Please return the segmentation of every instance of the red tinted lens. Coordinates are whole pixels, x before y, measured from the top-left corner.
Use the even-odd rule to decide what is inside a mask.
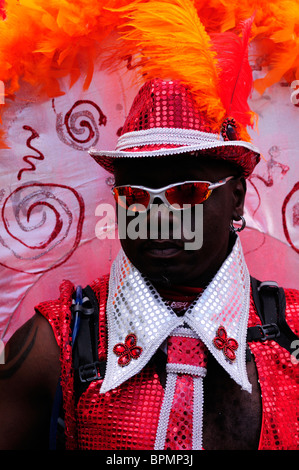
[[[168,202],[172,205],[177,204],[181,209],[185,205],[189,204],[189,205],[193,206],[197,204],[200,204],[206,200],[210,196],[211,192],[209,189],[209,183],[201,182],[192,182],[190,183],[186,183],[170,188],[165,191],[165,195]]]
[[[128,186],[118,187],[114,188],[114,196],[117,203],[122,207],[126,209],[129,209],[133,212],[141,212],[145,210],[149,204],[150,196],[147,191],[141,189]]]

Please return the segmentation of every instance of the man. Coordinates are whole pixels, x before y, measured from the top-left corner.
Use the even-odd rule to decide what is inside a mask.
[[[91,295],[85,307],[75,296],[75,287],[68,281],[62,282],[60,299],[52,302],[44,302],[37,307],[37,314],[14,335],[6,348],[7,358],[0,371],[1,448],[39,448],[46,445],[52,404],[59,376],[62,384],[66,441],[67,448],[116,450],[153,449],[187,450],[192,449],[298,449],[298,366],[289,352],[272,337],[264,342],[252,341],[248,331],[261,323],[253,301],[248,271],[233,221],[242,220],[247,178],[259,160],[259,153],[252,144],[238,138],[238,124],[233,120],[226,120],[219,135],[211,133],[205,115],[200,112],[188,88],[178,81],[154,79],[145,84],[136,97],[125,123],[116,152],[89,151],[96,161],[115,175],[114,193],[118,210],[122,247],[109,275],[94,281],[86,292]],[[286,318],[292,330],[298,335],[299,293],[286,289]],[[96,360],[80,371],[81,359],[93,347],[96,351]],[[98,308],[98,318],[92,326],[86,322],[91,312]],[[84,331],[97,338],[82,345],[80,337]],[[77,330],[76,315],[79,311],[81,321],[76,339],[73,332]],[[185,213],[190,215],[191,223],[186,231]],[[202,229],[201,244],[194,241]],[[76,354],[81,349],[83,353],[79,362]],[[132,222],[136,230],[132,236]],[[151,232],[153,222],[157,230]]]

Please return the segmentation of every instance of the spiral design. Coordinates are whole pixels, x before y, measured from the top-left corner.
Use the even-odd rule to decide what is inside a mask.
[[[65,262],[72,254],[80,242],[84,217],[84,201],[77,191],[68,186],[56,184],[47,184],[32,182],[19,187],[4,200],[1,213],[3,225],[0,231],[0,242],[6,249],[6,261],[0,264],[16,271],[32,273],[36,274],[50,270]]]
[[[77,100],[66,114],[64,119],[62,113],[56,113],[56,129],[59,139],[67,145],[77,150],[85,151],[98,142],[100,136],[99,131],[99,126],[106,126],[107,118],[97,104],[89,100]],[[53,108],[55,112],[54,102],[53,100]]]
[[[298,237],[296,242],[292,237],[292,231],[290,230],[290,226],[293,225],[293,236],[295,232],[298,236],[298,231],[297,227],[298,223],[298,213],[297,215],[298,207],[297,202],[294,203],[294,205],[291,205],[290,201],[295,193],[299,190],[299,180],[293,187],[286,197],[283,203],[282,208],[282,214],[283,228],[285,236],[288,242],[292,248],[296,253],[299,253]],[[292,217],[287,217],[287,211],[290,204],[292,208]]]

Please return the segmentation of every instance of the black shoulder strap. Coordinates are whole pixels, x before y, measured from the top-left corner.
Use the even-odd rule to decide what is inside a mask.
[[[105,373],[106,363],[98,361],[98,343],[99,321],[99,305],[95,294],[89,285],[83,291],[81,286],[77,286],[75,296],[71,309],[72,313],[72,322],[71,326],[72,334],[72,355],[74,371],[74,385],[75,403],[78,403],[79,398],[86,389],[91,381],[103,378]],[[49,437],[49,450],[65,449],[64,420],[64,415],[61,380],[59,380],[52,409]]]
[[[78,294],[81,290],[77,288],[76,301],[72,308],[73,320],[73,327],[76,331],[76,335],[73,339],[73,356],[74,378],[75,402],[77,403],[83,392],[87,389],[90,382],[96,380],[102,379],[104,377],[106,362],[99,362],[98,353],[99,314],[99,305],[95,294],[90,286],[86,286],[82,292],[82,300]]]
[[[291,353],[293,350],[290,344],[299,337],[291,330],[286,321],[285,316],[286,303],[284,289],[278,286],[276,282],[270,281],[262,282],[252,277],[251,278],[252,294],[258,315],[261,321],[261,325],[248,328],[247,342],[258,341],[274,340],[281,346]]]

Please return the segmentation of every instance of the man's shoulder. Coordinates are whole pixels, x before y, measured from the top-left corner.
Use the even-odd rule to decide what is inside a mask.
[[[59,309],[63,306],[70,306],[74,297],[76,289],[79,285],[77,285],[73,282],[71,280],[63,279],[59,286],[59,293],[58,297],[47,300],[43,300],[35,306],[35,311],[42,314],[44,317],[49,318],[56,314],[59,315]],[[96,293],[101,290],[108,288],[109,274],[104,274],[95,279],[90,282],[85,286],[79,286],[84,289],[87,287],[89,287]]]
[[[71,281],[65,279],[61,281],[59,288],[59,296],[53,299],[41,301],[38,305],[35,306],[35,311],[40,314],[45,318],[46,318],[51,325],[54,332],[57,343],[59,344],[61,339],[60,329],[65,327],[67,323],[70,323],[71,317],[71,307],[75,296],[77,285]],[[109,278],[109,274],[104,274],[90,282],[89,282],[87,286],[82,286],[85,296],[85,288],[87,293],[91,291],[87,291],[87,287],[91,288],[99,302],[102,298],[105,301],[108,292]]]
[[[54,373],[56,379],[59,366],[59,352],[49,325],[45,318],[37,314],[35,314],[18,329],[9,340],[5,347],[5,359],[4,363],[0,368],[0,379],[7,379],[16,376],[20,378],[22,384],[22,378],[32,384],[33,389],[37,383],[48,382],[48,375],[47,370],[51,369],[51,378]],[[45,362],[49,367],[44,367]]]
[[[109,283],[110,274],[108,273],[106,273],[97,278],[90,283],[89,284],[91,288],[95,291],[104,289],[108,289]]]

